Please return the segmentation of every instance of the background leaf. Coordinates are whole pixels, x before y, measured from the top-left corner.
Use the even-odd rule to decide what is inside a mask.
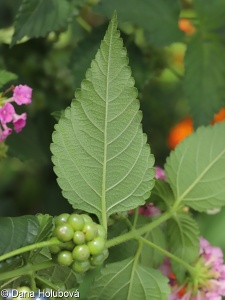
[[[117,27],[116,17],[114,17],[110,24],[96,57],[86,75],[86,79],[82,83],[81,90],[76,92],[76,98],[72,103],[71,107],[67,108],[64,116],[55,127],[56,131],[53,134],[53,142],[51,149],[53,156],[54,169],[58,177],[58,182],[63,191],[63,194],[75,208],[96,214],[101,221],[106,226],[108,216],[115,212],[126,211],[144,203],[144,200],[148,198],[153,185],[154,171],[153,167],[154,159],[146,142],[146,137],[143,133],[140,123],[142,115],[139,109],[139,103],[137,99],[137,91],[134,87],[134,81],[131,75],[131,71],[127,64],[126,52],[122,44]]]
[[[109,300],[113,299],[124,300],[124,299],[131,300],[141,299],[145,300],[149,299],[160,300],[167,300],[170,291],[169,287],[167,283],[167,278],[163,277],[160,271],[151,269],[134,263],[134,259],[130,258],[121,262],[119,262],[107,265],[102,271],[102,274],[97,278],[91,291],[88,299],[97,299],[101,300],[109,299]]]
[[[175,0],[147,0],[143,1],[133,0],[123,0],[122,2],[119,0],[102,0],[99,5],[94,10],[105,15],[110,18],[114,10],[116,9],[121,22],[130,22],[133,24],[141,26],[143,29],[146,37],[149,42],[155,45],[160,46],[165,46],[170,44],[173,42],[180,41],[183,37],[183,33],[178,28],[178,21],[180,10],[179,1]],[[128,7],[132,7],[134,9],[128,9]]]
[[[196,210],[201,211],[206,211],[210,209],[218,208],[225,205],[225,152],[225,139],[223,138],[225,133],[225,121],[211,126],[199,128],[197,131],[180,143],[170,155],[165,165],[166,177],[171,186],[176,199],[176,201],[182,202]]]
[[[5,70],[0,70],[0,88],[5,84],[13,80],[17,79],[17,75],[11,72],[9,72]]]
[[[1,239],[0,248],[0,255],[4,254],[24,246],[34,243],[37,234],[39,229],[39,223],[36,217],[34,216],[21,216],[23,217],[18,217],[12,218],[10,217],[0,218],[0,235]]]
[[[176,214],[176,215],[168,221],[168,246],[171,253],[183,260],[187,263],[192,263],[197,257],[199,253],[199,231],[197,223],[191,218],[189,214],[185,213]],[[175,274],[180,282],[184,281],[186,269],[182,265],[175,261],[171,260],[172,267]]]
[[[208,0],[194,0],[193,3],[194,3],[194,7],[197,13],[198,17],[199,20],[204,27],[208,29],[214,29],[220,27],[220,26],[225,24],[224,16],[225,12],[225,4],[224,0],[216,0],[212,1]]]
[[[41,0],[33,0],[31,1],[27,0],[23,0],[18,13],[15,20],[15,31],[12,39],[11,46],[12,46],[19,40],[26,36],[31,37],[43,37],[51,31],[56,31],[66,27],[68,23],[69,19],[71,15],[72,8],[66,0],[47,0],[49,1]]]
[[[225,49],[223,44],[214,36],[210,36],[200,32],[193,37],[188,46],[184,62],[186,67],[184,77],[184,89],[187,100],[189,103],[192,117],[193,117],[195,126],[204,125],[208,125],[213,118],[214,114],[217,113],[224,103],[225,97]]]

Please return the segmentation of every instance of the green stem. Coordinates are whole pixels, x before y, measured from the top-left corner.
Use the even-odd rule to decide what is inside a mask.
[[[76,19],[76,20],[86,31],[90,33],[92,31],[92,27],[80,16],[79,15]]]
[[[135,238],[139,240],[139,236],[145,233],[150,231],[161,224],[169,219],[177,209],[177,205],[170,210],[166,212],[152,222],[142,227],[137,229],[133,229],[129,232],[125,234],[114,238],[106,242],[106,247],[109,248],[121,243],[122,243]]]
[[[29,276],[33,276],[35,272],[40,271],[40,270],[52,267],[56,265],[57,264],[52,261],[47,261],[36,265],[28,264],[18,269],[6,272],[3,273],[5,274],[0,274],[0,281],[6,280],[12,278],[12,277]]]
[[[134,262],[132,268],[132,270],[130,278],[130,282],[132,283],[134,278],[136,267],[138,263],[139,258],[142,250],[143,243],[140,239],[139,241],[139,245],[136,253],[134,258]],[[131,299],[130,298],[132,292],[132,288],[130,288],[129,289],[127,299]],[[131,284],[130,284],[130,287],[133,285]]]
[[[136,228],[136,226],[139,214],[139,208],[138,206],[135,210],[134,217],[133,227]]]
[[[1,256],[0,257],[0,262],[5,260],[9,258],[14,256],[19,255],[26,252],[38,249],[38,248],[42,248],[54,245],[60,245],[62,244],[57,238],[53,238],[47,241],[41,242],[26,246],[23,247],[12,251],[5,254]]]
[[[142,237],[140,237],[140,240],[144,242],[146,244],[153,248],[162,253],[166,256],[177,262],[185,267],[190,274],[193,275],[195,274],[195,268],[194,268],[181,259],[164,249],[160,247],[146,239]]]

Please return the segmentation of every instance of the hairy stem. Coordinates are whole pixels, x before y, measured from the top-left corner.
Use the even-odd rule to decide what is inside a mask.
[[[34,250],[41,248],[48,247],[54,245],[60,245],[62,244],[57,238],[53,238],[47,241],[41,242],[26,246],[23,247],[12,251],[0,256],[0,262],[5,260],[11,257],[22,254],[23,253]]]
[[[28,276],[33,276],[36,271],[40,271],[40,270],[52,267],[56,265],[57,264],[52,261],[47,261],[36,265],[28,264],[18,269],[6,272],[3,273],[5,274],[0,274],[0,281],[1,281],[13,278],[13,277]]]
[[[139,239],[139,236],[145,233],[150,231],[161,224],[162,223],[166,221],[172,216],[175,211],[176,210],[172,209],[163,214],[158,218],[152,222],[142,227],[137,229],[133,229],[127,233],[114,238],[108,241],[107,240],[106,247],[108,247],[109,248],[121,243],[125,242],[132,239]]]

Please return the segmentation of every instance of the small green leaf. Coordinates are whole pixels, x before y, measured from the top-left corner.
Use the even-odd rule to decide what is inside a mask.
[[[133,24],[141,26],[143,29],[147,40],[157,46],[165,46],[170,44],[174,42],[180,41],[183,37],[184,33],[179,30],[178,25],[178,21],[179,17],[180,9],[179,1],[175,0],[147,0],[143,1],[133,0],[123,0],[122,2],[119,0],[102,0],[99,5],[95,9],[98,13],[105,14],[109,19],[116,8],[119,18],[120,16],[121,22],[130,22]]]
[[[52,233],[53,227],[53,217],[47,214],[43,215],[44,214],[38,214],[37,217],[40,225],[39,230],[37,236],[35,240],[35,242],[40,242],[47,239],[50,235]]]
[[[36,217],[31,215],[26,216],[10,218],[12,217],[6,217],[0,218],[0,235],[1,239],[0,248],[0,255],[4,254],[24,246],[34,243],[36,237],[39,229],[39,223]]]
[[[197,131],[180,143],[170,155],[165,166],[166,177],[173,191],[177,202],[183,202],[184,205],[187,205],[198,211],[206,211],[210,209],[218,208],[225,205],[225,152],[225,139],[223,138],[225,133],[225,121],[211,126],[199,128]]]
[[[159,179],[155,181],[155,185],[152,191],[152,197],[147,201],[149,202],[153,201],[157,206],[158,207],[164,206],[164,210],[165,208],[165,207],[169,209],[173,204],[175,201],[173,193],[169,184],[166,182],[162,180]],[[164,204],[163,206],[162,204],[162,200]]]
[[[213,36],[206,35],[199,32],[191,40],[188,46],[184,61],[185,65],[184,83],[184,89],[194,122],[195,126],[204,125],[208,125],[213,118],[214,114],[217,113],[224,104],[225,88],[225,49],[223,44]]]
[[[39,222],[39,229],[36,238],[34,242],[37,243],[48,239],[50,236],[52,232],[53,228],[53,217],[49,215],[45,214],[47,215],[38,214],[37,217],[37,218]],[[36,257],[38,256],[42,249],[37,249],[33,251],[28,255],[28,256],[31,261],[33,262]]]
[[[171,253],[183,260],[187,263],[193,263],[197,257],[199,253],[199,231],[197,223],[191,218],[189,214],[185,213],[176,214],[176,215],[168,221],[167,227],[168,231],[168,242],[169,242],[168,246]],[[175,261],[171,260],[172,267],[174,272],[176,276],[181,283],[184,278],[186,270],[181,264]]]
[[[15,45],[16,42],[26,36],[29,37],[42,37],[46,36],[49,32],[63,29],[67,26],[69,19],[71,15],[72,8],[68,2],[64,0],[31,0],[23,0],[18,13],[15,20],[15,31],[12,39],[11,46]]]
[[[92,288],[88,299],[111,300],[113,299],[118,300],[125,300],[123,299],[132,300],[140,299],[145,300],[167,300],[170,289],[167,283],[168,279],[163,276],[160,271],[148,268],[138,264],[135,261],[133,257],[129,259],[115,263],[106,265],[106,267],[101,271],[101,275],[97,277],[95,282]]]
[[[0,70],[0,87],[1,87],[7,83],[13,80],[17,79],[17,75],[13,73],[9,72],[5,70]]]
[[[128,64],[128,60],[117,27],[117,20],[115,15],[110,24],[100,48],[86,75],[86,80],[82,81],[81,90],[76,92],[76,98],[72,103],[71,107],[67,108],[63,117],[56,126],[51,147],[53,155],[54,170],[58,177],[58,182],[63,191],[63,195],[72,204],[75,209],[80,209],[97,215],[101,223],[106,227],[108,216],[116,212],[127,211],[143,204],[148,197],[153,186],[155,172],[153,167],[154,159],[150,152],[146,137],[143,133],[141,125],[142,114],[139,109],[139,102],[136,98],[137,94]]]

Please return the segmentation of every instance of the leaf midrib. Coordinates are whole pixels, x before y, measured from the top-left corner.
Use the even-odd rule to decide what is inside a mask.
[[[102,219],[102,223],[103,227],[107,230],[107,226],[106,207],[106,178],[107,158],[107,139],[108,111],[108,104],[109,84],[109,80],[110,66],[111,56],[112,40],[113,34],[112,34],[114,26],[114,21],[112,24],[110,35],[109,48],[107,64],[106,86],[105,105],[105,114],[104,133],[104,147],[103,156],[104,154],[103,161],[102,181],[102,194],[101,198],[102,208],[101,213]]]
[[[218,159],[220,159],[223,154],[225,154],[225,148],[221,153],[221,154],[216,157],[203,171],[194,181],[189,187],[189,188],[186,189],[180,197],[178,197],[178,201],[181,202],[183,199],[184,201],[185,196],[190,192],[201,179],[212,166],[216,163]],[[179,186],[178,184],[177,186]]]

